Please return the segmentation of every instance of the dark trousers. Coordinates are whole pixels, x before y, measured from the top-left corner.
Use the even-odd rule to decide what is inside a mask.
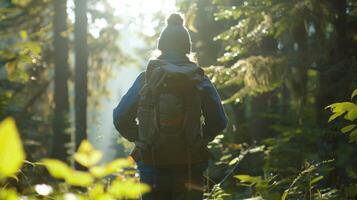
[[[144,164],[144,163],[140,161],[137,163],[141,182],[148,184],[151,188],[150,192],[143,195],[141,200],[203,200],[204,183],[203,174],[207,167],[207,163],[191,164],[191,166],[187,165],[178,165],[161,167],[149,165]]]

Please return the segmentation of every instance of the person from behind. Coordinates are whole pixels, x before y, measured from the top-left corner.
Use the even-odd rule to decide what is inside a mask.
[[[191,53],[191,39],[189,33],[185,27],[183,17],[178,13],[173,13],[167,18],[167,22],[158,39],[158,48],[161,52],[160,56],[149,61],[145,72],[141,73],[113,111],[113,121],[116,128],[122,136],[131,142],[135,143],[135,147],[131,154],[137,164],[141,182],[147,183],[151,188],[151,192],[143,195],[142,200],[162,200],[179,199],[194,200],[203,199],[204,184],[203,173],[208,165],[209,156],[207,145],[220,132],[226,128],[228,120],[217,91],[209,79],[199,67],[186,56]]]

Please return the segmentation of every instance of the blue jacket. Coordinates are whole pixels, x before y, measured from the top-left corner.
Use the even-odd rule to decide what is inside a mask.
[[[143,85],[145,81],[145,72],[142,72],[137,78],[131,87],[128,91],[122,98],[118,105],[113,111],[113,122],[115,127],[123,137],[132,142],[136,141],[138,138],[138,126],[136,122],[138,101],[139,101],[139,92]],[[206,75],[203,81],[200,85],[202,89],[201,95],[202,103],[202,111],[205,121],[203,128],[203,136],[207,142],[213,140],[217,134],[227,127],[227,117],[223,107],[221,103],[221,100],[217,91]],[[186,56],[182,56],[175,54],[167,54],[162,55],[158,58],[173,63],[177,63],[190,62]]]

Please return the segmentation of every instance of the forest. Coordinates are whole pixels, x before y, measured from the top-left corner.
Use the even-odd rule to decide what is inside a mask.
[[[181,12],[185,18],[185,24],[192,37],[192,52],[190,56],[199,64],[217,89],[229,119],[228,127],[207,145],[212,156],[205,174],[205,188],[204,199],[211,200],[350,200],[357,199],[357,4],[356,0],[120,0],[0,0],[0,199],[16,200],[49,199],[140,199],[141,194],[150,191],[150,186],[139,182],[134,160],[128,155],[134,145],[121,137],[114,127],[112,121],[112,111],[139,73],[144,70],[148,60],[156,53],[157,41],[160,31],[165,25],[165,16],[173,12]]]

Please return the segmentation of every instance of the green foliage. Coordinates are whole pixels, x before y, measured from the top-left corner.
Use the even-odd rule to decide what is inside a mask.
[[[218,0],[179,0],[179,6],[190,18],[188,27],[193,27],[198,61],[205,69],[206,73],[219,90],[230,119],[230,124],[227,130],[210,144],[210,150],[214,156],[215,162],[209,169],[211,178],[217,181],[230,172],[236,162],[239,166],[235,169],[236,179],[227,179],[224,184],[220,184],[221,191],[230,194],[223,199],[351,199],[355,198],[351,192],[357,180],[355,165],[357,165],[355,144],[348,143],[343,134],[337,134],[334,127],[326,126],[326,114],[323,107],[346,97],[349,88],[356,86],[356,72],[355,45],[357,40],[353,39],[355,31],[351,28],[356,21],[355,1],[300,1],[238,0],[234,1]],[[354,102],[333,103],[330,107],[333,111],[333,116],[329,119],[342,122],[336,118],[345,118],[347,123],[340,131],[354,136],[356,115]],[[241,157],[242,152],[252,146],[263,146],[257,153],[249,153]],[[357,95],[356,89],[351,98]],[[243,178],[237,184],[238,177]]]
[[[270,91],[276,88],[281,85],[282,81],[282,76],[284,76],[282,68],[282,61],[276,58],[272,57],[253,56],[246,59],[242,59],[236,62],[232,67],[228,68],[221,66],[213,66],[204,69],[212,81],[213,83],[217,85],[219,89],[225,89],[231,87],[239,87],[241,88],[230,97],[224,101],[224,103],[239,102],[245,97],[249,95],[251,96]]]
[[[58,160],[52,159],[44,159],[43,161],[42,159],[42,164],[44,164],[51,175],[55,178],[61,179],[67,177],[69,177],[71,173],[71,170],[69,166],[63,162]]]
[[[322,193],[318,187],[318,182],[322,180],[324,177],[316,173],[319,169],[322,164],[326,165],[328,163],[333,161],[326,161],[313,165],[307,164],[306,168],[301,171],[297,176],[292,179],[289,177],[285,179],[279,180],[277,176],[272,176],[264,178],[260,176],[240,175],[233,176],[239,180],[238,187],[244,187],[249,188],[248,193],[258,199],[270,199],[275,200],[296,199],[304,198],[311,199],[314,195],[314,198],[319,199],[322,195],[326,196],[326,192]],[[283,191],[280,190],[285,187],[288,188]],[[291,180],[292,182],[288,185]]]
[[[330,161],[326,161],[313,165],[307,163],[306,168],[298,174],[289,187],[284,191],[282,195],[281,200],[283,200],[287,199],[287,198],[290,193],[294,195],[295,197],[298,196],[301,185],[299,187],[298,183],[305,178],[309,179],[308,180],[306,184],[307,190],[302,190],[302,192],[308,193],[309,197],[310,200],[313,194],[319,198],[322,196],[322,195],[319,189],[315,188],[314,185],[324,178],[321,176],[314,174],[318,168],[321,164],[325,164],[333,161],[331,159]],[[313,189],[314,190],[316,191],[314,193]],[[305,195],[307,194],[302,194]]]
[[[22,165],[25,158],[25,154],[22,145],[21,140],[16,127],[14,120],[12,118],[8,118],[0,123],[0,180],[5,179],[3,178],[14,176],[18,171]]]
[[[344,115],[344,119],[348,120],[353,122],[357,117],[357,106],[355,103],[349,102],[344,102],[342,103],[336,103],[332,104],[325,108],[330,108],[331,110],[331,112],[335,113],[329,118],[328,122],[330,122],[336,118],[342,115]]]
[[[65,196],[72,195],[82,199],[124,199],[128,198],[133,199],[137,199],[142,194],[149,191],[149,186],[140,183],[132,177],[124,175],[125,168],[133,167],[133,160],[125,159],[118,159],[104,165],[97,165],[101,158],[101,154],[98,150],[94,149],[88,141],[83,141],[78,150],[74,156],[76,161],[88,168],[88,171],[81,171],[75,170],[62,161],[54,159],[43,159],[40,163],[32,164],[36,167],[44,165],[48,171],[54,178],[65,181],[65,188],[74,188],[62,191],[61,187],[61,183],[57,183],[52,186],[45,184],[39,184],[30,187],[38,194],[23,194],[35,200],[37,195],[48,198],[61,199]],[[13,119],[9,118],[0,123],[0,139],[1,143],[0,150],[0,184],[4,183],[6,178],[15,176],[24,162],[25,156],[20,138]],[[18,199],[19,194],[12,188],[7,188],[7,184],[3,184],[3,189],[0,192],[0,199],[5,199],[12,200]],[[108,184],[103,181],[104,177],[114,174],[119,172],[119,176]],[[77,191],[74,187],[80,187],[84,189]],[[58,191],[53,191],[53,187],[58,188]]]
[[[0,199],[9,200],[18,200],[19,198],[17,192],[13,189],[2,189],[0,192]]]
[[[126,181],[124,182],[119,180],[115,180],[112,184],[108,189],[108,193],[112,194],[115,197],[120,199],[123,198],[132,198],[130,199],[138,198],[140,194],[142,194],[149,191],[149,187],[148,186],[143,184],[139,184],[135,182],[131,181]]]
[[[351,99],[352,101],[354,97],[357,96],[357,89],[356,89],[352,92]]]
[[[23,164],[25,158],[25,154],[22,145],[21,140],[14,121],[12,118],[7,118],[0,123],[0,187],[6,178],[11,177],[17,178],[16,174],[19,170]],[[7,188],[3,187],[0,191],[0,199],[13,200],[17,200],[18,196],[17,192],[12,188]]]
[[[210,194],[205,196],[207,196],[207,199],[209,199],[213,198],[215,200],[223,200],[230,197],[230,194],[222,189],[223,188],[218,185],[215,185],[211,192],[212,193],[208,193]]]
[[[350,142],[354,142],[357,143],[357,127],[356,129],[357,123],[356,124],[357,114],[357,101],[355,102],[347,102],[335,103],[330,105],[326,107],[326,109],[330,109],[333,114],[329,118],[328,122],[330,122],[334,120],[339,117],[343,117],[344,119],[349,121],[353,123],[342,128],[340,131],[345,134],[348,134]],[[352,92],[351,99],[352,100],[357,94],[357,89],[356,89]]]
[[[96,164],[100,161],[102,157],[102,153],[99,151],[95,150],[91,144],[88,141],[84,140],[86,141],[82,141],[81,145],[79,147],[78,152],[74,154],[74,159],[80,164],[85,167],[89,168]]]
[[[112,181],[110,185],[107,186],[106,192],[103,191],[104,183],[102,183],[101,178],[103,178],[114,173],[123,171],[124,168],[133,167],[132,161],[127,159],[117,159],[103,166],[97,165],[102,156],[101,152],[93,148],[91,144],[87,141],[83,141],[79,147],[78,152],[75,153],[74,158],[80,164],[88,168],[88,172],[79,171],[71,169],[68,165],[58,160],[52,159],[45,159],[42,161],[43,165],[47,168],[51,175],[56,178],[65,180],[68,185],[83,187],[88,187],[93,188],[88,191],[89,199],[101,199],[107,198],[112,199],[133,198],[137,198],[142,194],[149,191],[149,186],[139,183],[131,178],[119,179]]]

